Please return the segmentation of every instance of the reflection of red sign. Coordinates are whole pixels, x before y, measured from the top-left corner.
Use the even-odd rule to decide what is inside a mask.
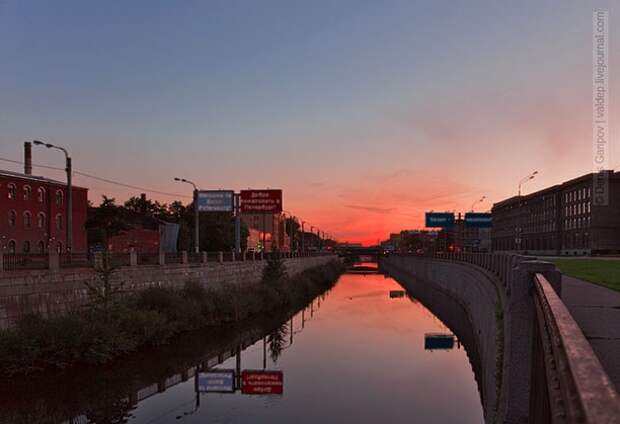
[[[278,213],[282,212],[282,190],[271,190],[268,189],[264,190],[243,190],[240,192],[241,206],[241,213]]]
[[[242,394],[283,394],[283,373],[280,371],[242,371]]]

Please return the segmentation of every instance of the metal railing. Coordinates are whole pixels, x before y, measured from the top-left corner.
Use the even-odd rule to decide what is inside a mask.
[[[231,251],[219,251],[215,252],[186,253],[182,252],[160,254],[159,252],[107,252],[111,264],[115,267],[134,266],[164,265],[197,265],[211,263],[242,261],[253,261],[267,260],[277,256],[283,259],[292,258],[332,255],[328,252],[310,252],[293,254],[285,252],[274,253],[246,252],[245,255]],[[99,262],[97,256],[105,253],[65,253],[58,255],[53,252],[46,254],[18,254],[0,253],[0,272],[72,268],[94,268]]]
[[[92,267],[94,263],[92,255],[88,253],[67,253],[59,255],[59,264],[61,268],[75,268]]]
[[[553,286],[543,274],[537,272],[532,275],[532,301],[535,308],[532,356],[532,378],[530,390],[529,423],[571,424],[576,423],[620,423],[620,396],[592,348]],[[421,254],[396,254],[400,256],[411,256],[468,263],[480,267],[494,275],[505,288],[506,297],[510,297],[510,284],[516,270],[536,258],[514,254],[502,253],[447,252],[432,252]],[[529,263],[551,265],[548,263],[533,261]]]
[[[48,256],[39,254],[4,254],[1,269],[4,271],[29,270],[44,269],[48,268]]]
[[[154,252],[138,252],[136,253],[137,259],[137,265],[158,265],[159,263],[159,254],[158,252],[152,253]]]
[[[587,340],[566,307],[545,277],[541,274],[536,274],[534,278],[535,294],[534,298],[537,320],[535,331],[538,346],[535,350],[534,363],[544,363],[544,374],[536,376],[542,380],[547,389],[546,399],[533,399],[538,405],[531,409],[533,423],[620,423],[620,397]]]

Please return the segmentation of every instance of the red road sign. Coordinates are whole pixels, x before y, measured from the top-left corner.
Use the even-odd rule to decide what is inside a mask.
[[[270,189],[263,190],[240,190],[241,208],[241,213],[261,213],[270,214],[282,212],[282,190]]]
[[[242,372],[242,394],[257,394],[261,395],[274,394],[283,394],[283,373],[280,371],[250,371],[246,370]]]

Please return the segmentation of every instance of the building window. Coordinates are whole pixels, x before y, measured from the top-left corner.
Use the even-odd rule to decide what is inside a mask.
[[[23,253],[30,253],[30,242],[28,241],[24,241],[23,246]]]
[[[25,201],[29,201],[31,197],[31,187],[27,185],[25,185],[23,189],[23,198]]]
[[[10,183],[7,185],[8,191],[8,199],[15,200],[16,198],[16,185],[12,183]]]
[[[43,212],[39,212],[37,216],[37,224],[38,228],[44,228],[46,225],[46,217],[44,213]]]
[[[16,252],[16,243],[14,240],[10,240],[8,243],[8,252],[11,254],[15,254]]]
[[[38,244],[38,253],[40,254],[44,254],[45,252],[45,243],[43,241],[39,241]]]
[[[9,226],[14,227],[16,224],[17,217],[17,213],[13,210],[10,210],[8,214],[8,222]]]
[[[63,199],[64,195],[62,191],[61,190],[57,190],[56,193],[56,205],[61,206],[63,203]]]
[[[38,201],[42,203],[44,203],[46,199],[46,192],[44,188],[43,187],[39,187],[41,188],[38,188]]]
[[[32,222],[31,223],[32,219],[31,214],[29,211],[25,211],[23,214],[24,226],[24,228],[28,228],[27,229],[31,228]]]
[[[61,230],[63,225],[63,221],[62,216],[61,214],[57,214],[56,217],[56,228],[57,230]]]

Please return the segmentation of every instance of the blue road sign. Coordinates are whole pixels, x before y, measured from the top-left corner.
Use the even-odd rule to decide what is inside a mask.
[[[199,212],[232,212],[233,210],[234,191],[228,190],[209,190],[205,191],[199,191],[197,203]]]
[[[425,350],[448,350],[453,349],[454,345],[454,336],[449,334],[425,334],[425,344],[424,346]]]
[[[476,213],[473,212],[465,214],[465,226],[473,228],[491,228],[492,224],[492,214],[488,213]]]
[[[232,370],[210,370],[212,371],[199,372],[198,377],[198,391],[205,393],[231,393],[235,391],[235,372]]]
[[[425,226],[428,228],[445,228],[453,226],[455,221],[454,213],[443,213],[427,212],[426,215]]]

